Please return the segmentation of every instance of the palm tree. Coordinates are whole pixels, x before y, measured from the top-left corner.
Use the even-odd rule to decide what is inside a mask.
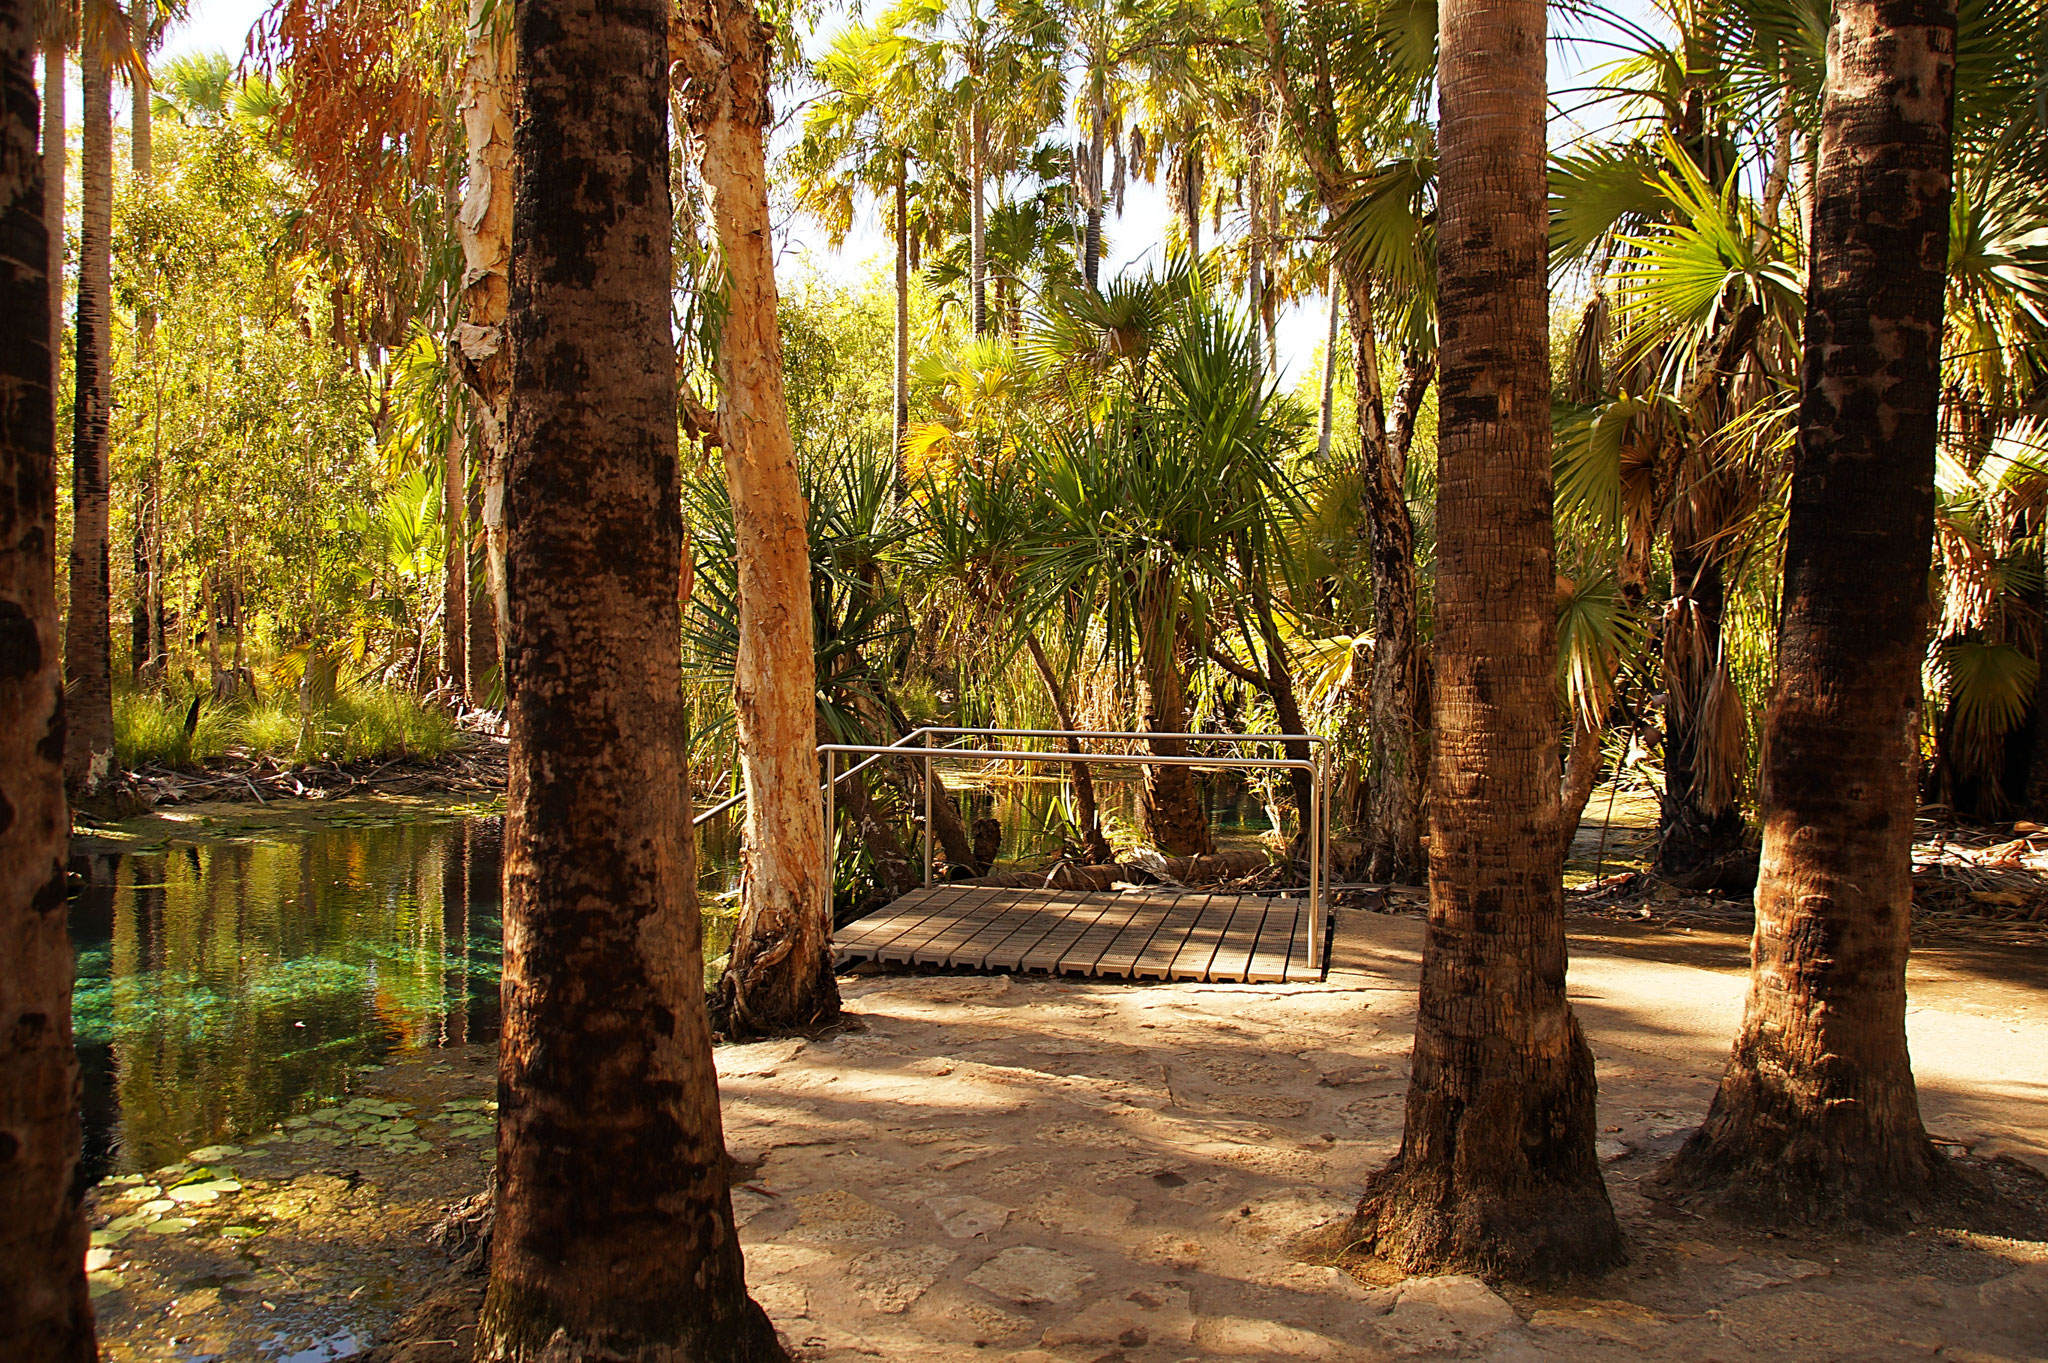
[[[93,1316],[84,1269],[87,1240],[77,1169],[81,1133],[70,1002],[74,966],[64,911],[68,820],[60,756],[64,740],[53,551],[56,540],[55,434],[42,168],[36,150],[36,98],[31,69],[37,38],[25,0],[0,0],[0,387],[10,395],[0,406],[0,623],[0,797],[10,814],[0,825],[0,933],[10,945],[0,983],[0,1129],[7,1133],[8,1158],[0,1162],[0,1261],[8,1265],[7,1305],[0,1312],[0,1357],[80,1363],[96,1358]],[[61,82],[61,54],[51,67]]]
[[[49,297],[47,318],[52,331],[48,343],[53,394],[61,387],[65,220],[68,147],[65,116],[68,54],[76,44],[79,22],[77,6],[65,0],[46,0],[36,8],[38,39],[44,66],[41,142],[44,183],[43,210],[49,262],[45,275]]]
[[[1057,13],[1039,0],[967,0],[960,6],[938,0],[905,0],[886,20],[892,29],[906,35],[917,33],[926,53],[919,59],[953,75],[945,91],[965,125],[963,129],[969,186],[971,300],[975,335],[992,330],[987,295],[986,203],[989,180],[1006,174],[1021,151],[1033,145],[1040,132],[1058,118],[1061,91],[1056,56],[1062,40]]]
[[[1277,544],[1277,522],[1292,496],[1282,458],[1308,428],[1305,415],[1275,393],[1257,363],[1250,325],[1187,289],[1184,274],[1148,289],[1176,312],[1153,349],[1139,326],[1121,334],[1128,350],[1108,350],[1102,374],[1117,381],[1073,421],[1027,435],[1027,471],[1044,498],[1044,513],[1029,554],[1047,603],[1091,602],[1115,651],[1136,664],[1141,729],[1161,736],[1187,732],[1192,708],[1188,687],[1190,666],[1206,655],[1206,600],[1239,580],[1238,550],[1248,543]],[[1189,767],[1146,767],[1142,811],[1147,834],[1159,849],[1176,856],[1210,851],[1206,811]],[[1185,740],[1158,736],[1147,744],[1159,756],[1186,757]],[[1095,310],[1098,317],[1112,315],[1115,289]]]
[[[1732,1057],[1706,1121],[1672,1163],[1673,1180],[1747,1216],[1896,1220],[1952,1177],[1921,1125],[1905,1030],[1915,755],[1930,557],[1953,152],[1950,97],[1955,76],[1956,10],[1953,0],[1916,0],[1884,9],[1838,8],[1828,40],[1828,77],[1819,144],[1801,406],[1786,543],[1777,689],[1768,721],[1763,796],[1764,839],[1750,993]]]
[[[1439,216],[1440,380],[1438,584],[1430,862],[1431,903],[1403,1144],[1393,1163],[1372,1177],[1352,1228],[1355,1240],[1413,1272],[1452,1268],[1526,1279],[1605,1270],[1623,1260],[1623,1244],[1595,1157],[1594,1061],[1567,998],[1559,830],[1545,192],[1544,7],[1540,0],[1455,0],[1441,9]]]
[[[832,245],[839,246],[852,224],[855,189],[891,198],[891,227],[895,248],[894,423],[899,443],[908,425],[909,294],[912,246],[910,173],[913,155],[926,164],[938,160],[938,102],[930,98],[938,73],[918,60],[930,53],[881,25],[857,25],[841,33],[814,69],[828,92],[810,107],[796,159],[802,179],[799,195],[825,222]]]
[[[95,41],[92,7],[87,9],[87,32],[80,52],[82,116],[80,261],[75,330],[75,395],[73,445],[73,532],[69,557],[69,604],[65,641],[66,742],[65,763],[67,786],[74,795],[92,795],[109,774],[113,757],[110,596],[111,239],[113,202],[111,101],[114,59],[106,41]]]
[[[682,10],[676,42],[678,72],[687,79],[680,105],[701,150],[701,174],[712,192],[714,220],[726,271],[726,307],[716,359],[722,396],[717,421],[733,513],[738,557],[738,647],[733,683],[746,788],[745,875],[740,917],[719,999],[728,1031],[743,1034],[812,1026],[837,1015],[839,1000],[830,960],[830,883],[820,860],[824,826],[817,791],[815,664],[805,506],[787,415],[768,209],[763,127],[768,117],[769,37],[746,0],[691,0]]]
[[[593,1357],[787,1360],[766,1315],[747,1297],[732,1213],[705,996],[688,792],[686,717],[679,685],[681,529],[669,295],[673,277],[667,117],[669,7],[660,0],[630,0],[595,11],[555,0],[528,0],[517,13],[520,108],[509,343],[508,500],[511,624],[506,647],[512,739],[505,852],[506,947],[496,1207],[490,1281],[479,1325],[477,1358]]]

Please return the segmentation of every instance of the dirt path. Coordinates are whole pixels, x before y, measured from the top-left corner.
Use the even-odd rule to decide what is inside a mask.
[[[1893,1359],[2027,1360],[2048,1357],[2048,1242],[1930,1224],[1904,1236],[1837,1239],[1735,1234],[1642,1196],[1643,1181],[1703,1112],[1740,1010],[1745,944],[1739,935],[1576,923],[1572,984],[1601,1063],[1603,1158],[1635,1258],[1627,1269],[1568,1293],[1493,1292],[1469,1278],[1371,1282],[1291,1257],[1293,1236],[1348,1211],[1362,1177],[1392,1154],[1399,1137],[1421,923],[1406,917],[1342,913],[1329,982],[1310,986],[1149,985],[1000,977],[872,975],[845,982],[852,1029],[826,1040],[726,1048],[720,1055],[728,1138],[745,1174],[734,1196],[754,1292],[806,1359],[1103,1363],[1473,1356],[1505,1360]],[[391,1112],[360,1102],[347,1129],[333,1111],[232,1157],[238,1190],[178,1214],[195,1225],[169,1236],[131,1230],[106,1266],[123,1284],[100,1299],[108,1358],[331,1358],[393,1333],[398,1314],[431,1293],[387,1356],[418,1363],[465,1360],[477,1280],[456,1278],[420,1233],[439,1205],[481,1186],[487,1135],[472,1106],[488,1093],[489,1054],[475,1047],[369,1077]],[[1956,947],[1921,951],[1911,976],[1913,1050],[1931,1127],[1986,1166],[2048,1221],[2048,971],[2029,952]]]

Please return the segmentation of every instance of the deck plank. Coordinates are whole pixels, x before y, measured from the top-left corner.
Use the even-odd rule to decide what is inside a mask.
[[[1164,891],[1109,892],[942,885],[915,889],[885,908],[836,930],[832,949],[839,964],[857,960],[983,970],[1034,971],[1107,977],[1259,982],[1308,980],[1320,977],[1320,963],[1308,960],[1310,916],[1306,899]]]
[[[1103,897],[1113,900],[1101,916],[1062,954],[1054,973],[1093,974],[1096,961],[1112,947],[1117,936],[1143,907],[1144,896],[1129,894]]]
[[[1021,970],[1055,972],[1061,958],[1114,905],[1115,897],[1110,895],[1081,893],[1077,895],[1065,917],[1065,921],[1020,955],[1017,968]]]
[[[1201,913],[1189,932],[1166,975],[1167,979],[1203,979],[1220,941],[1222,930],[1226,927],[1235,908],[1237,896],[1213,895],[1207,897]]]
[[[1250,964],[1270,901],[1258,896],[1239,896],[1231,920],[1224,930],[1210,965],[1203,978],[1212,981],[1244,981],[1247,977]]]
[[[1180,949],[1198,921],[1209,896],[1183,894],[1177,896],[1166,918],[1131,968],[1130,977],[1136,979],[1166,979]]]
[[[1136,963],[1149,948],[1152,941],[1160,933],[1178,901],[1178,896],[1155,895],[1146,897],[1146,901],[1095,964],[1093,974],[1133,977]]]
[[[1295,925],[1306,912],[1306,900],[1292,898],[1276,898],[1269,901],[1267,913],[1244,978],[1249,982],[1283,982],[1286,977],[1286,966]]]

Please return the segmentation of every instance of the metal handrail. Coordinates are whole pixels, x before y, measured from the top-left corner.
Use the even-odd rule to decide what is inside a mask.
[[[931,748],[928,740],[921,751],[924,768],[924,823],[923,840],[924,886],[931,886],[933,872],[931,763],[934,756],[965,760],[1086,762],[1116,765],[1212,767],[1230,769],[1287,769],[1307,771],[1311,777],[1308,821],[1309,861],[1310,961],[1320,962],[1324,930],[1322,906],[1328,835],[1328,774],[1326,761],[1316,759],[1173,756],[1138,753],[1098,753],[1079,758],[1073,753],[1037,750]],[[820,789],[824,801],[822,848],[824,884],[832,885],[837,837],[835,791],[838,780],[885,756],[902,753],[902,744],[921,734],[938,733],[1040,736],[1019,731],[975,730],[926,726],[889,745],[821,744],[816,748],[826,762],[826,778]],[[1085,731],[1041,731],[1044,737],[1121,737],[1125,735]],[[840,774],[835,768],[840,754],[871,754],[862,762]],[[1247,738],[1234,735],[1132,734],[1133,738]],[[1313,735],[1262,736],[1254,741],[1325,741]]]

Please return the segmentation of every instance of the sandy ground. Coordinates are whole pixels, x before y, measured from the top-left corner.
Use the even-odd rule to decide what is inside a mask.
[[[1575,921],[1572,991],[1600,1060],[1602,1159],[1634,1262],[1604,1279],[1556,1292],[1494,1291],[1469,1278],[1414,1280],[1303,1263],[1290,1250],[1295,1235],[1348,1212],[1361,1180],[1397,1146],[1422,926],[1414,918],[1342,912],[1328,983],[1307,986],[1145,985],[1035,978],[874,974],[844,981],[850,1027],[827,1039],[726,1047],[720,1055],[728,1139],[743,1172],[734,1196],[754,1292],[803,1358],[1097,1363],[1477,1357],[1497,1359],[2048,1359],[2048,1243],[1930,1222],[1903,1236],[1830,1238],[1734,1232],[1647,1198],[1638,1189],[1703,1111],[1739,1015],[1747,944],[1739,935]],[[168,1208],[192,1226],[167,1234],[136,1228],[105,1249],[100,1310],[109,1359],[320,1359],[400,1338],[379,1353],[411,1363],[466,1360],[478,1280],[459,1278],[421,1233],[442,1204],[482,1186],[489,1048],[469,1048],[372,1074],[369,1095],[214,1159],[240,1186],[214,1201]],[[1915,956],[1910,1034],[1929,1127],[2040,1214],[2048,1196],[2048,962],[2008,948],[1932,947]],[[131,1192],[101,1190],[97,1223],[138,1204]]]

